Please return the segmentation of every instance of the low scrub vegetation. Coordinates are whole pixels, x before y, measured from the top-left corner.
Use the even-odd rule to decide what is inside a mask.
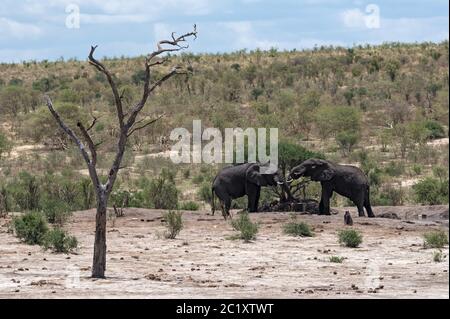
[[[72,251],[77,248],[78,243],[76,237],[68,235],[66,231],[59,227],[55,227],[54,229],[50,229],[44,213],[36,211],[32,211],[26,213],[21,216],[15,217],[12,222],[12,228],[16,236],[28,244],[33,245],[41,245],[45,249],[49,249],[58,253],[67,253]]]
[[[239,235],[236,236],[236,238],[244,240],[245,242],[249,242],[252,240],[256,239],[256,233],[257,235],[259,229],[259,225],[256,223],[252,222],[250,218],[248,213],[244,212],[238,215],[231,223],[233,229],[239,232]]]
[[[183,228],[183,225],[182,212],[170,211],[163,215],[164,222],[167,229],[165,237],[169,239],[175,239],[176,237],[180,232]]]
[[[60,228],[56,228],[47,232],[43,238],[42,244],[45,249],[49,249],[55,252],[60,253],[68,253],[72,251],[77,248],[78,244],[76,237],[68,235],[66,231]]]
[[[347,247],[354,248],[358,247],[362,242],[362,235],[357,231],[353,229],[348,229],[344,230],[340,230],[338,233],[338,242],[343,245]]]
[[[448,245],[448,235],[446,232],[442,231],[432,231],[434,232],[430,232],[423,235],[424,241],[424,247],[427,248],[442,248],[446,245]]]
[[[341,263],[343,262],[345,258],[344,257],[336,256],[330,256],[329,259],[330,262],[333,263]]]
[[[34,211],[30,211],[19,217],[15,217],[13,220],[13,226],[16,236],[22,240],[26,243],[32,245],[38,245],[42,244],[44,238],[49,229],[45,216],[40,212]]]
[[[283,231],[284,233],[292,236],[307,237],[312,237],[313,233],[310,226],[304,222],[297,222],[295,218],[293,220],[283,226]]]

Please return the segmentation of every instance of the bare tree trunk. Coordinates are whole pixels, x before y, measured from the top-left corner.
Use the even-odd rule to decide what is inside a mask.
[[[61,128],[78,147],[86,163],[96,193],[97,201],[96,224],[92,273],[92,278],[105,278],[106,260],[106,235],[107,207],[109,196],[112,190],[118,174],[128,139],[133,133],[150,125],[160,119],[163,115],[150,120],[143,119],[137,120],[138,116],[144,107],[149,96],[156,88],[172,77],[178,74],[187,74],[186,70],[182,71],[180,66],[176,66],[169,72],[150,85],[150,68],[168,62],[168,57],[155,61],[154,59],[165,53],[180,51],[189,47],[180,45],[191,37],[197,38],[196,25],[194,25],[194,31],[182,35],[176,38],[172,32],[171,40],[163,40],[157,43],[158,50],[147,56],[145,60],[145,81],[141,100],[127,112],[123,112],[122,97],[119,92],[113,76],[103,64],[94,58],[93,54],[97,46],[92,46],[88,59],[90,64],[105,75],[111,88],[114,98],[120,134],[118,138],[116,154],[105,184],[101,183],[97,171],[97,146],[89,132],[93,128],[97,121],[95,117],[91,125],[86,129],[82,123],[78,121],[77,126],[82,135],[83,140],[69,127],[65,124],[58,113],[54,108],[50,97],[44,96],[49,110]],[[167,44],[169,48],[162,47]]]
[[[106,260],[106,232],[107,210],[107,198],[106,194],[101,194],[98,199],[97,209],[96,214],[96,226],[93,258],[92,275],[93,278],[105,278]]]

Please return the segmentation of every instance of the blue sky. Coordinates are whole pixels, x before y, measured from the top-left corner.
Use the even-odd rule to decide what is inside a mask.
[[[275,46],[279,49],[303,49],[323,45],[379,44],[388,41],[414,42],[431,41],[437,42],[448,39],[449,9],[447,0],[408,1],[402,0],[383,0],[377,1],[350,0],[167,0],[0,0],[0,62],[16,62],[33,59],[86,58],[91,44],[98,44],[97,55],[102,56],[133,56],[145,54],[155,49],[156,40],[169,37],[171,31],[182,32],[190,30],[193,23],[198,25],[199,38],[191,44],[190,50],[194,52],[227,52],[242,49],[268,49]],[[75,27],[73,18],[79,8],[79,28],[68,28],[66,22]]]

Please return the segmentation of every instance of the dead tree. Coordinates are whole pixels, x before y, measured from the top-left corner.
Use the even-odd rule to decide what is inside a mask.
[[[89,63],[106,77],[113,94],[118,127],[118,133],[116,154],[105,183],[101,182],[96,168],[97,160],[97,146],[94,142],[89,132],[97,122],[95,118],[90,126],[86,128],[81,122],[77,123],[78,130],[82,138],[69,127],[55,110],[49,97],[45,96],[46,103],[52,115],[61,128],[78,147],[86,163],[96,194],[96,224],[92,272],[92,278],[104,278],[106,266],[106,229],[108,200],[119,172],[128,139],[133,133],[150,125],[162,117],[149,120],[137,119],[149,97],[155,89],[177,74],[188,74],[181,66],[176,66],[163,76],[155,81],[151,77],[151,68],[165,64],[169,59],[163,55],[170,52],[175,52],[188,48],[188,45],[183,45],[190,38],[197,38],[197,32],[195,24],[193,30],[178,37],[173,32],[170,40],[163,40],[157,43],[157,50],[149,54],[145,59],[145,80],[141,100],[128,110],[124,110],[122,99],[112,74],[103,63],[93,57],[97,46],[92,46],[88,57]]]

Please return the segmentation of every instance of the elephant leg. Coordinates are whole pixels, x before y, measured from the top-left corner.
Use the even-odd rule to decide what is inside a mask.
[[[230,220],[232,217],[230,213],[231,203],[231,197],[227,196],[227,197],[224,201],[224,205],[225,207],[223,215],[225,220],[228,218],[226,217],[230,217]]]
[[[333,193],[332,189],[330,189],[327,187],[322,186],[321,202],[321,206],[319,203],[319,210],[320,214],[325,215],[331,215],[330,212],[330,199]]]
[[[223,217],[224,217],[225,221],[229,215],[230,216],[229,212],[231,205],[231,200],[232,200],[230,196],[224,189],[220,188],[216,188],[215,190],[216,194],[219,199],[221,207]]]
[[[248,211],[251,212],[257,212],[258,204],[260,193],[260,187],[256,186],[247,189],[248,203]]]
[[[373,213],[370,202],[369,193],[369,189],[368,187],[367,191],[366,195],[365,193],[364,206],[367,212],[369,218],[371,218],[375,217],[374,213]]]
[[[359,217],[365,217],[364,208],[364,194],[359,194],[356,198],[352,198],[353,203],[357,206],[358,212]]]

